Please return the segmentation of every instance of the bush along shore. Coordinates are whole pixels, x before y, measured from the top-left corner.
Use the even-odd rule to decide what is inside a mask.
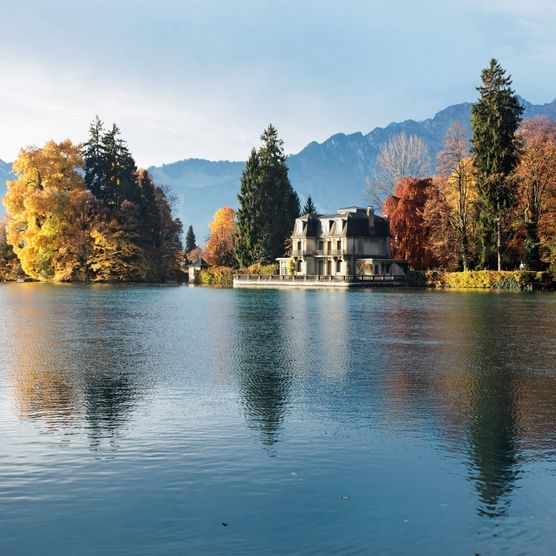
[[[200,285],[220,287],[233,287],[233,277],[236,272],[240,272],[252,275],[266,276],[277,275],[279,271],[278,264],[265,264],[256,263],[240,271],[235,270],[230,267],[212,267],[208,269],[199,271],[196,276],[195,284]]]
[[[556,277],[550,272],[539,272],[522,270],[516,271],[499,271],[485,270],[453,272],[434,270],[426,271],[412,271],[407,274],[407,285],[414,287],[424,287],[466,289],[524,290],[539,289],[546,290],[554,290]]]

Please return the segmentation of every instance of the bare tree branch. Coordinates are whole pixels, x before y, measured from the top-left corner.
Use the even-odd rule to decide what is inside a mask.
[[[375,169],[367,179],[366,188],[372,203],[381,207],[385,199],[392,191],[394,186],[398,179],[403,177],[424,178],[431,172],[431,161],[427,146],[421,138],[415,135],[408,135],[404,132],[393,136],[385,143],[380,146]]]

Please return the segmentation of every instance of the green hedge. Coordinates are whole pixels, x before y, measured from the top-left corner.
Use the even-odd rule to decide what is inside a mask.
[[[543,284],[552,280],[551,274],[547,272],[523,271],[501,271],[482,270],[478,271],[449,272],[441,271],[412,271],[408,273],[407,284],[411,286],[420,286],[446,288],[475,289],[487,289],[518,290],[523,289],[530,284]]]

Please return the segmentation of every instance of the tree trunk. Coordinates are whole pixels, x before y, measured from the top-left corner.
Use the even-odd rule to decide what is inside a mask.
[[[500,218],[498,218],[497,223],[497,231],[496,229],[497,237],[497,263],[498,271],[502,271],[501,250],[501,231]]]

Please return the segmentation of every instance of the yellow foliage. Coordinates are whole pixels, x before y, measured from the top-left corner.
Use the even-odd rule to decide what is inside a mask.
[[[148,269],[141,250],[137,245],[129,241],[124,231],[115,226],[109,227],[102,231],[96,230],[91,231],[92,245],[92,251],[90,259],[90,265],[95,274],[96,281],[145,281]]]
[[[8,191],[4,198],[8,218],[6,230],[8,243],[12,245],[25,273],[38,280],[59,280],[72,279],[74,275],[86,271],[80,267],[83,261],[77,254],[84,249],[78,240],[82,240],[82,222],[79,215],[85,205],[93,202],[90,194],[85,191],[83,179],[77,170],[83,166],[80,147],[67,140],[60,143],[50,141],[42,148],[32,147],[21,151],[13,166],[17,179],[7,183]]]
[[[524,288],[527,284],[534,283],[540,284],[551,279],[550,273],[527,271],[523,270],[517,271],[506,271],[478,270],[476,271],[448,272],[438,271],[428,271],[420,273],[423,278],[414,275],[420,274],[413,272],[411,278],[411,285],[451,288],[458,289],[496,289],[511,290]]]
[[[293,258],[290,258],[287,263],[287,269],[288,275],[293,275],[295,271],[295,262]]]
[[[235,211],[229,207],[225,207],[217,210],[213,217],[213,221],[209,225],[211,232],[205,251],[206,260],[210,265],[219,266],[231,266],[234,262],[235,234],[237,225],[235,221]]]
[[[247,268],[247,273],[253,275],[268,276],[275,275],[279,274],[279,264],[270,264],[266,265],[259,263],[254,263]]]
[[[199,285],[206,285],[222,287],[231,287],[233,283],[233,269],[229,267],[214,267],[209,269],[199,271],[196,277],[196,283]]]

